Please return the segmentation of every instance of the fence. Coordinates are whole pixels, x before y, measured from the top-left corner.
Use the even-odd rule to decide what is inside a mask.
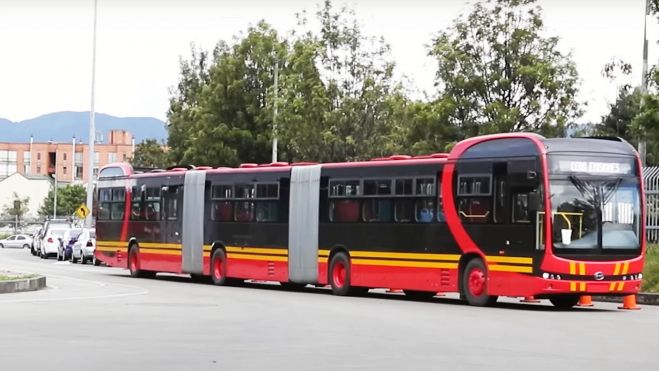
[[[644,167],[643,172],[644,183],[646,194],[646,227],[647,235],[646,237],[649,242],[655,243],[659,242],[659,167]]]

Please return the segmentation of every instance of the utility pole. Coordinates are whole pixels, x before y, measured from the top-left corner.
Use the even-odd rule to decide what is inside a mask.
[[[272,163],[277,162],[277,149],[278,141],[277,134],[278,136],[277,129],[278,97],[278,63],[276,60],[274,68],[274,101],[273,124],[273,132],[272,155]]]
[[[57,218],[57,200],[58,188],[57,169],[57,164],[55,164],[54,181],[54,194],[53,213],[53,219]]]
[[[641,86],[641,110],[644,105],[645,95],[647,92],[647,87],[648,83],[647,79],[648,71],[648,51],[647,28],[647,18],[650,12],[649,4],[648,0],[645,1],[644,19],[643,49],[642,83]],[[638,150],[642,165],[645,166],[646,162],[646,142],[645,133],[641,132],[638,144]]]
[[[95,83],[96,61],[97,16],[97,0],[94,1],[93,41],[92,67],[91,90],[91,103],[89,127],[89,155],[87,173],[87,187],[86,204],[89,210],[93,210],[93,204],[94,175],[95,155],[94,149],[95,139],[95,111],[94,107],[95,99]],[[85,219],[85,225],[87,228],[91,228],[92,220],[91,212]]]

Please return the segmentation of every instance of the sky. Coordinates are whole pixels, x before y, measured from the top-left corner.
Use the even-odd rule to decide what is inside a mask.
[[[282,34],[296,27],[296,13],[305,10],[313,14],[321,0],[98,0],[97,52],[95,102],[96,111],[122,117],[149,116],[165,120],[170,88],[176,85],[179,75],[179,57],[189,57],[191,44],[208,51],[220,40],[229,40],[263,18]],[[0,0],[0,118],[19,121],[58,111],[88,111],[91,105],[93,0]],[[587,104],[582,122],[597,122],[608,110],[608,104],[614,101],[618,84],[626,83],[640,84],[641,78],[644,0],[538,0],[543,9],[547,35],[559,36],[561,51],[571,52],[581,79],[579,99]],[[427,54],[427,46],[437,32],[448,27],[459,14],[469,10],[469,2],[464,0],[357,0],[347,1],[335,0],[336,5],[346,4],[354,9],[366,35],[382,37],[391,45],[397,78],[408,78],[417,89],[416,96],[433,95],[435,63]],[[608,81],[601,76],[602,67],[613,58],[618,58],[632,64],[633,76],[614,82]],[[656,39],[659,30],[653,18],[649,16],[650,64],[655,64],[659,55]]]

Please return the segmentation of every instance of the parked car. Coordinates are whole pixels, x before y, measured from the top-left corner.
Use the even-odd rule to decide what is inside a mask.
[[[43,226],[34,234],[30,250],[32,255],[37,255],[39,250],[39,246],[41,241],[41,235],[43,230]]]
[[[54,244],[54,242],[48,242],[48,236],[51,235],[50,230],[53,229],[69,229],[73,226],[70,221],[66,219],[50,219],[45,222],[39,235],[35,244],[35,253],[39,256],[43,258],[47,258],[49,254],[57,254],[57,245]],[[45,245],[49,245],[48,246],[49,251],[45,253],[43,252]],[[63,233],[58,236],[63,238]]]
[[[73,247],[71,259],[73,263],[80,262],[81,264],[85,264],[91,260],[95,266],[100,265],[100,261],[95,258],[94,251],[95,253],[96,238],[95,229],[84,229],[80,235],[77,240],[73,245]]]
[[[60,261],[69,260],[72,254],[72,245],[76,242],[78,237],[81,233],[83,229],[75,228],[66,230],[63,237],[60,241],[60,245],[58,247],[57,256],[57,260]]]
[[[0,240],[0,248],[8,247],[21,248],[29,248],[32,243],[32,238],[28,235],[24,235],[21,234],[17,235],[13,235],[6,238]]]
[[[51,256],[57,256],[62,242],[60,242],[64,240],[66,231],[70,230],[70,228],[64,225],[58,225],[57,228],[49,228],[42,240],[40,252],[40,257],[43,259],[47,259]]]

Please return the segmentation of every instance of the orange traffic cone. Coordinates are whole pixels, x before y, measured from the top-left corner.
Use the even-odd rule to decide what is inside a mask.
[[[589,295],[585,295],[581,296],[577,306],[584,307],[591,307],[595,305],[592,302],[592,297]]]
[[[618,309],[631,310],[640,310],[641,308],[636,305],[636,295],[626,295],[624,298],[622,306],[618,307]]]
[[[402,293],[403,291],[402,289],[390,288],[385,292],[390,293]]]
[[[520,302],[527,303],[538,303],[541,301],[539,300],[534,298],[534,296],[527,296],[520,300]]]

